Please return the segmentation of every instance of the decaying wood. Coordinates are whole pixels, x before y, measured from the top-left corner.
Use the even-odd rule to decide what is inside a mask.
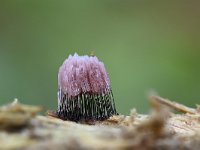
[[[155,102],[160,103],[167,106],[172,108],[178,111],[185,113],[195,114],[197,110],[192,108],[190,108],[186,106],[176,102],[173,102],[167,99],[161,98],[163,97],[155,96],[151,96],[150,99],[152,101],[157,101]]]
[[[179,150],[177,149],[186,150],[200,150],[200,116],[199,105],[196,110],[185,106],[157,96],[153,96],[149,99],[152,105],[152,112],[148,115],[142,115],[137,113],[135,109],[131,110],[130,116],[119,115],[111,117],[104,121],[99,121],[92,125],[77,123],[69,121],[64,121],[54,117],[37,115],[37,114],[42,108],[37,106],[30,106],[21,104],[16,101],[10,104],[0,107],[0,149],[6,150],[15,149],[29,149],[27,150],[48,149],[94,149],[132,149],[143,150],[150,149]],[[175,114],[170,111],[170,107],[184,113],[182,114]]]

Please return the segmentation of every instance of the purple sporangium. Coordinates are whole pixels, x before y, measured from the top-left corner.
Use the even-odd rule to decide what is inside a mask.
[[[80,56],[75,53],[74,56],[70,55],[59,68],[58,77],[58,105],[57,116],[62,119],[65,120],[79,121],[84,120],[103,120],[109,118],[109,117],[117,114],[115,106],[114,99],[111,88],[108,74],[104,66],[103,62],[99,61],[96,56]]]

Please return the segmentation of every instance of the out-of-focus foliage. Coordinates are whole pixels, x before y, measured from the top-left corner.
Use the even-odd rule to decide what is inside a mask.
[[[59,67],[67,56],[76,52],[80,55],[89,54],[92,50],[104,63],[109,73],[117,107],[120,113],[128,113],[131,107],[136,107],[140,113],[148,110],[147,93],[152,90],[157,92],[161,95],[178,101],[188,105],[193,105],[200,102],[200,5],[199,1],[171,1],[123,0],[96,0],[92,1],[72,0],[62,0],[58,1],[52,0],[0,0],[0,93],[1,104],[9,101],[16,97],[24,103],[42,105],[49,109],[56,109],[57,105],[57,73]]]

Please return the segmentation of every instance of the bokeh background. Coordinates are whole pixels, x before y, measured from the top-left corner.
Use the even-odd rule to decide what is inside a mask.
[[[57,76],[58,68],[69,55],[76,52],[80,55],[90,54],[91,51],[95,51],[96,56],[105,63],[106,68],[109,73],[116,103],[118,111],[124,114],[128,114],[131,108],[135,107],[141,113],[149,112],[149,104],[147,100],[147,96],[149,92],[153,91],[164,97],[177,101],[190,106],[195,106],[196,103],[200,103],[200,1],[192,1],[177,0],[169,1],[125,0],[92,0],[90,1],[74,0],[0,0],[0,104],[7,103],[17,97],[22,103],[41,105],[48,109],[57,109]]]

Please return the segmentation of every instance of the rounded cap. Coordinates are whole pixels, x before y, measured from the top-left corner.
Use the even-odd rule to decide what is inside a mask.
[[[79,55],[75,53],[74,56],[70,55],[64,62],[59,69],[58,78],[58,83],[59,89],[69,97],[74,96],[76,96],[82,93],[87,93],[96,94],[105,93],[105,95],[110,88],[110,81],[107,73],[103,63],[99,61],[97,57],[95,56],[86,56],[88,55],[83,56],[79,56]]]

